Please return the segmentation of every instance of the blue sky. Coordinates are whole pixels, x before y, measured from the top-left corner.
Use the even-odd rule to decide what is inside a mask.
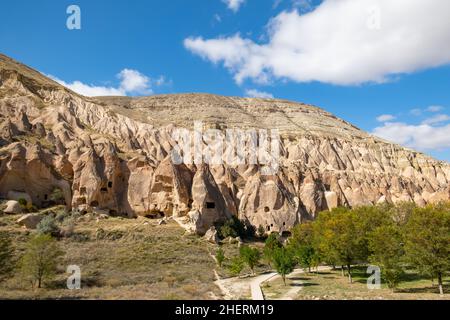
[[[271,96],[317,105],[365,130],[402,144],[428,153],[440,159],[450,161],[450,25],[446,16],[450,8],[448,0],[396,0],[340,0],[311,1],[305,0],[132,0],[128,1],[86,0],[51,0],[31,1],[18,0],[2,3],[0,14],[0,51],[80,91],[91,94],[107,92],[132,95],[191,92],[204,92],[234,96]],[[66,8],[73,3],[81,8],[81,30],[68,30]]]

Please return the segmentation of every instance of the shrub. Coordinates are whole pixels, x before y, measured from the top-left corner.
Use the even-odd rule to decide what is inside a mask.
[[[256,232],[258,237],[261,238],[265,238],[266,234],[266,230],[265,230],[264,226],[260,225],[257,230],[257,232]]]
[[[24,208],[26,208],[28,204],[27,200],[23,198],[19,198],[18,201],[19,204]]]
[[[236,257],[232,259],[231,264],[229,268],[229,270],[233,275],[238,276],[239,276],[242,271],[244,267],[244,264],[241,258],[240,257]]]
[[[222,248],[219,248],[216,253],[215,258],[216,256],[217,264],[220,266],[218,267],[222,267],[223,261],[224,263],[225,257],[224,252]]]
[[[70,217],[70,213],[69,213],[65,211],[61,211],[57,213],[55,219],[58,223],[63,223],[66,219]]]
[[[46,216],[46,218],[45,216],[37,226],[37,232],[40,234],[47,234],[53,236],[58,236],[60,231],[58,226],[56,225],[56,221],[54,217],[50,215]]]
[[[248,238],[253,237],[255,233],[254,227],[248,223],[245,222],[238,219],[237,217],[233,216],[233,217],[221,225],[216,226],[220,238],[223,239],[228,237],[237,238],[235,237]]]

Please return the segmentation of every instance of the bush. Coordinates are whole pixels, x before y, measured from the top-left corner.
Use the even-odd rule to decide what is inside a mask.
[[[28,203],[26,199],[22,198],[20,198],[17,200],[19,204],[24,212],[37,212],[38,210],[38,208],[31,203]]]
[[[257,230],[257,236],[262,239],[264,239],[266,236],[266,231],[264,227],[265,226],[260,225]]]
[[[66,219],[70,217],[70,213],[69,213],[65,211],[61,211],[57,213],[55,219],[58,223],[63,223]]]
[[[23,208],[27,208],[28,203],[26,199],[22,198],[20,198],[19,197],[18,202]]]
[[[234,216],[222,225],[215,226],[218,231],[219,238],[223,239],[229,237],[235,238],[237,237],[246,238],[250,238],[254,236],[255,232],[255,228],[248,223],[245,222],[238,219],[238,218]]]
[[[215,258],[216,256],[217,264],[220,266],[218,267],[222,267],[223,261],[224,263],[225,257],[224,252],[222,248],[219,248],[216,253]]]
[[[229,271],[235,276],[239,276],[242,271],[244,267],[244,263],[240,257],[236,257],[232,259],[230,267],[229,266]]]
[[[54,217],[50,215],[46,216],[46,218],[45,216],[37,226],[37,232],[40,234],[47,234],[53,236],[58,236],[60,232],[60,228],[56,225],[56,221]]]

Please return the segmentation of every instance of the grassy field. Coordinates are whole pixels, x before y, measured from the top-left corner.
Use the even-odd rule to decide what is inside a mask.
[[[425,279],[419,275],[410,271],[405,274],[400,285],[394,292],[383,283],[380,290],[369,290],[367,287],[367,279],[366,268],[360,267],[353,270],[354,282],[350,284],[347,277],[342,277],[340,270],[332,271],[322,271],[317,274],[294,273],[289,276],[287,282],[287,286],[285,286],[279,277],[262,285],[263,290],[267,298],[272,299],[278,299],[284,296],[290,291],[292,299],[301,300],[317,300],[321,299],[332,300],[379,300],[383,299],[396,300],[401,300],[410,299],[414,300],[450,299],[450,279],[448,276],[444,281],[444,292],[448,293],[442,297],[439,295],[439,291],[436,285],[433,286],[430,279]]]
[[[209,253],[214,251],[213,246],[196,236],[184,235],[184,230],[174,220],[159,226],[155,220],[141,219],[132,220],[119,218],[100,219],[87,215],[77,219],[73,236],[58,241],[65,254],[58,276],[41,290],[32,290],[29,284],[23,282],[18,274],[0,284],[0,299],[209,299],[220,298],[221,292],[214,283],[214,262]],[[15,224],[19,216],[0,216],[0,231],[6,231],[12,236],[18,257],[23,251],[26,242],[33,233]],[[79,265],[82,273],[82,289],[73,291],[66,289],[66,280],[69,275],[64,272],[68,265]]]
[[[158,221],[143,218],[135,219],[114,218],[102,219],[97,216],[90,214],[73,218],[75,229],[70,235],[57,241],[65,254],[61,262],[58,275],[41,289],[31,289],[30,284],[25,283],[18,272],[5,281],[0,283],[0,299],[223,299],[222,293],[215,283],[215,269],[221,278],[226,280],[240,294],[233,298],[242,297],[249,298],[250,271],[247,266],[241,273],[241,278],[234,278],[228,269],[232,259],[239,254],[239,244],[235,241],[231,243],[225,240],[222,245],[226,258],[222,268],[217,267],[211,256],[215,254],[218,246],[209,243],[197,236],[185,234],[185,230],[172,220],[159,226]],[[445,290],[447,294],[443,297],[439,297],[437,286],[432,286],[431,279],[424,279],[411,271],[407,273],[399,287],[394,293],[384,285],[380,290],[368,290],[366,285],[367,277],[365,268],[357,268],[353,271],[355,283],[349,284],[346,276],[342,277],[340,271],[323,271],[318,274],[294,273],[288,277],[287,286],[284,286],[280,277],[276,277],[262,285],[266,299],[430,299],[449,299],[450,285],[450,278],[445,279]],[[17,258],[21,256],[27,242],[34,233],[16,224],[16,220],[22,215],[0,215],[0,231],[6,232],[12,237]],[[67,273],[66,268],[70,265],[79,265],[82,273],[82,289],[73,291],[66,288]],[[271,270],[263,260],[256,268],[257,274]],[[259,240],[244,244],[263,249],[264,243]]]

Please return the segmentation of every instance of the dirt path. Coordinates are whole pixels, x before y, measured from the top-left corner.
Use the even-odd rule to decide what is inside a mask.
[[[291,274],[286,277],[292,281],[291,288],[287,291],[277,298],[277,300],[294,300],[297,295],[299,291],[303,289],[302,285],[303,281],[299,279],[295,279],[298,275],[303,274],[306,272],[302,269],[295,269]],[[259,287],[261,288],[261,285],[265,282],[269,282],[277,280],[281,278],[278,274],[274,274],[276,275],[272,277],[262,282],[261,282]],[[331,267],[324,266],[318,268],[318,271],[326,271],[331,270]]]
[[[261,284],[277,276],[277,273],[273,272],[271,273],[270,273],[258,276],[255,278],[251,279],[250,284],[250,288],[251,292],[252,300],[265,300],[263,292],[261,288]]]
[[[234,277],[222,279],[220,277],[216,270],[214,270],[217,279],[215,283],[220,289],[227,300],[239,299],[266,300],[266,298],[261,286],[266,282],[276,281],[282,277],[275,272],[272,272],[256,276],[256,277],[249,276],[245,277]],[[303,269],[296,269],[287,277],[292,281],[292,285],[287,287],[285,292],[276,299],[279,300],[294,300],[299,290],[302,290],[302,281],[298,279],[292,280],[297,276],[305,273]],[[319,267],[318,271],[326,271],[332,269],[329,267]]]

